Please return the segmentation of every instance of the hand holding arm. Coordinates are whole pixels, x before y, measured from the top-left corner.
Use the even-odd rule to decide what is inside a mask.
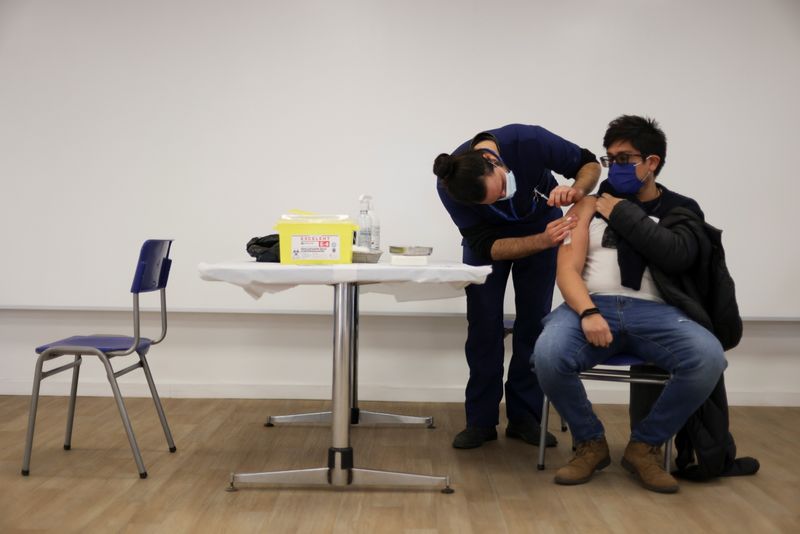
[[[647,215],[642,208],[631,202],[625,201],[620,201],[610,210],[607,219],[609,225],[651,264],[668,273],[676,273],[685,271],[693,265],[699,252],[699,245],[696,237],[689,226],[683,225],[667,228],[656,222]]]
[[[622,201],[623,199],[613,196],[608,193],[604,193],[597,199],[596,208],[595,206],[596,212],[603,216],[607,221],[610,217],[611,213],[618,203]]]
[[[491,260],[506,260],[523,258],[559,245],[576,225],[578,220],[574,217],[566,216],[550,222],[542,233],[521,237],[514,237],[497,239],[491,246]]]

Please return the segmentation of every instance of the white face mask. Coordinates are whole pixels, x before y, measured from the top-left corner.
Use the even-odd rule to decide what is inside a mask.
[[[513,173],[510,169],[506,171],[506,195],[498,199],[498,201],[511,199],[514,195],[516,191],[516,181]]]

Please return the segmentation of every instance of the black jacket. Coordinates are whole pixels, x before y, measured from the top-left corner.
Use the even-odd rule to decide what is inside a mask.
[[[697,254],[697,245],[691,233],[682,232],[680,228],[672,229],[664,228],[650,218],[651,216],[660,220],[677,208],[683,208],[696,214],[698,218],[703,219],[703,213],[698,204],[692,199],[671,191],[662,185],[657,185],[660,193],[657,198],[647,202],[641,202],[633,195],[620,195],[605,181],[600,184],[598,195],[607,192],[614,196],[628,201],[617,204],[607,221],[609,225],[604,234],[603,244],[617,249],[617,257],[622,285],[638,291],[641,286],[642,277],[646,267],[655,267],[670,272],[681,272],[690,268]]]
[[[735,347],[742,337],[742,324],[735,297],[735,286],[725,263],[720,231],[707,223],[694,211],[685,207],[675,207],[662,216],[658,224],[648,218],[643,208],[631,202],[621,202],[612,212],[609,223],[645,261],[659,290],[666,302],[679,308],[691,318],[715,334],[725,350]],[[753,474],[759,470],[758,460],[747,457],[737,459],[735,441],[729,431],[728,403],[722,376],[715,389],[703,405],[689,418],[676,437],[676,448],[678,452],[676,475],[693,480],[706,480],[714,477]],[[651,386],[631,385],[631,420],[643,418],[649,408],[635,407],[636,403],[655,401],[662,389]],[[620,267],[623,271],[636,263],[619,258]]]
[[[689,317],[715,334],[726,351],[737,345],[742,335],[742,324],[735,295],[735,285],[726,266],[720,231],[704,221],[696,212],[685,207],[676,207],[667,212],[658,223],[650,219],[642,207],[630,202],[620,202],[614,209],[609,219],[609,224],[649,267],[655,283],[665,301],[685,312]],[[620,268],[623,273],[633,261],[620,258]],[[625,250],[620,243],[619,249],[621,257]]]
[[[676,208],[658,223],[666,228],[685,228],[692,232],[698,245],[697,259],[689,270],[678,273],[666,273],[656,268],[651,270],[655,282],[665,301],[681,309],[694,320],[715,334],[726,351],[735,347],[741,339],[743,327],[735,295],[735,284],[728,271],[721,239],[721,231],[700,219],[696,214],[683,208]]]
[[[675,442],[677,453],[675,474],[682,478],[699,481],[706,480],[720,476],[737,476],[754,474],[760,467],[757,459],[749,457],[736,458],[736,445],[733,437],[729,431],[729,413],[724,380],[721,376],[719,381],[709,397],[704,403],[687,421],[675,437]]]

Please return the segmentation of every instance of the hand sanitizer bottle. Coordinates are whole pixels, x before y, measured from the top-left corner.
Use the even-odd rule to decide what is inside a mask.
[[[363,247],[369,249],[371,245],[371,223],[369,213],[369,201],[370,197],[367,195],[362,195],[359,197],[360,205],[360,209],[357,221],[358,227],[356,242],[356,246]]]
[[[380,250],[380,224],[377,215],[372,208],[371,199],[373,198],[369,195],[362,195],[359,197],[360,205],[360,210],[358,218],[358,224],[359,228],[357,236],[356,245],[369,248],[371,250]]]
[[[375,211],[371,207],[368,211],[370,218],[370,226],[371,224],[370,235],[371,240],[370,243],[370,249],[374,251],[380,250],[380,224],[379,219]]]

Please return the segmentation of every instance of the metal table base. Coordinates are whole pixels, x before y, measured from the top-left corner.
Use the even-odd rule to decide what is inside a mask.
[[[355,485],[367,487],[386,486],[398,486],[408,488],[441,488],[442,493],[452,493],[447,476],[434,476],[366,469],[354,467],[354,451],[350,444],[350,426],[355,415],[358,422],[412,422],[416,424],[423,423],[433,428],[433,418],[407,416],[361,411],[356,408],[354,361],[357,351],[357,312],[358,288],[355,282],[345,282],[334,285],[334,332],[332,406],[331,412],[269,417],[268,426],[275,422],[330,422],[332,427],[332,445],[328,451],[327,467],[255,473],[232,473],[228,491],[236,491],[236,482],[317,486],[332,486],[341,487]]]
[[[352,310],[350,314],[351,336],[351,369],[350,373],[351,383],[350,424],[422,425],[426,426],[431,429],[435,428],[433,416],[413,416],[376,412],[360,409],[358,405],[358,349],[359,315],[358,304],[359,298],[358,285],[353,282],[351,289],[353,295]],[[319,412],[272,416],[268,416],[264,426],[271,427],[277,424],[331,424],[331,412],[327,411]]]
[[[408,473],[356,468],[322,468],[304,469],[255,473],[232,473],[229,487],[225,491],[237,491],[236,482],[306,486],[332,486],[387,487],[422,488],[434,488],[441,487],[441,492],[446,494],[455,493],[449,485],[449,477],[422,475]]]
[[[413,416],[369,411],[355,407],[351,407],[350,424],[407,425],[424,425],[430,429],[435,428],[433,416]],[[271,427],[277,424],[331,424],[332,411],[318,412],[272,416],[268,416],[264,426]]]

